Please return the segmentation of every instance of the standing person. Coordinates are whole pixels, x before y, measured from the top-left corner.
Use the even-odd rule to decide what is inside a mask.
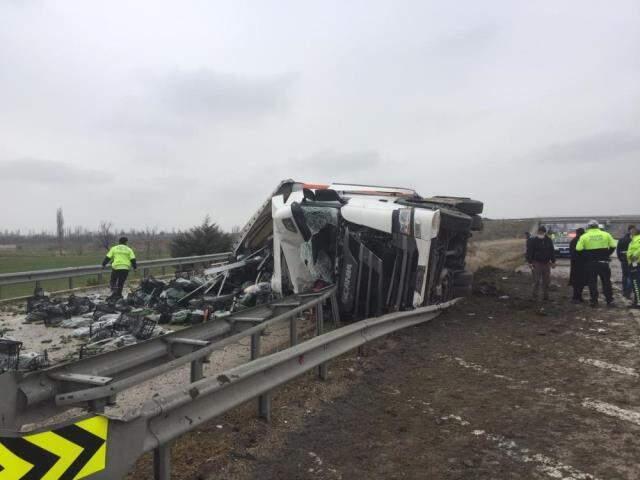
[[[629,269],[629,273],[631,281],[633,294],[633,305],[636,309],[640,307],[640,229],[633,227],[630,231],[631,241],[627,250],[627,258]]]
[[[609,233],[599,228],[598,220],[590,220],[586,231],[577,242],[576,251],[584,253],[586,263],[587,283],[589,287],[590,295],[590,305],[595,308],[598,304],[598,276],[601,280],[604,294],[608,306],[613,306],[613,295],[611,281],[611,272],[609,264],[610,256],[615,250],[616,246],[616,242]]]
[[[128,241],[128,237],[120,237],[118,245],[113,246],[106,255],[102,263],[103,269],[109,263],[111,263],[112,273],[111,271],[110,285],[112,292],[111,299],[122,298],[122,293],[130,268],[137,269],[137,264],[134,251],[127,245]]]
[[[632,284],[627,256],[627,250],[631,241],[632,234],[631,233],[635,228],[634,224],[627,227],[627,233],[618,241],[616,253],[621,265],[622,273],[623,296],[628,299],[631,298],[632,292]]]
[[[540,287],[542,287],[544,300],[549,300],[550,269],[555,266],[555,254],[552,240],[546,234],[547,230],[544,226],[540,226],[537,231],[537,235],[531,238],[527,243],[527,249],[526,258],[529,265],[532,270],[534,283],[532,296],[534,300],[537,300]]]
[[[585,232],[584,228],[579,228],[575,230],[576,236],[571,240],[569,248],[571,261],[570,268],[570,274],[569,285],[573,287],[573,295],[572,299],[573,303],[583,303],[582,293],[586,283],[586,276],[584,255],[583,252],[578,252],[576,248],[578,241]]]
[[[525,259],[526,259],[526,255],[529,247],[528,246],[529,243],[532,237],[530,232],[526,231],[528,232],[524,232],[525,246],[524,251],[525,255]]]

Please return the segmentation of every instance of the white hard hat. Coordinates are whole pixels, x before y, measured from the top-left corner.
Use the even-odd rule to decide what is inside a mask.
[[[599,223],[597,220],[593,219],[592,219],[588,222],[587,226],[590,228],[594,228],[599,227]]]

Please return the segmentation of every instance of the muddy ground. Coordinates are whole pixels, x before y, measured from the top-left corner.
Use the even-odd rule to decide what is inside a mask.
[[[496,287],[488,294],[477,294],[434,321],[395,334],[366,346],[364,357],[354,352],[331,362],[329,379],[321,383],[311,373],[275,392],[272,424],[255,419],[255,403],[246,405],[181,438],[172,448],[173,478],[180,479],[622,479],[640,479],[639,459],[640,445],[640,315],[624,307],[619,296],[617,309],[596,309],[568,303],[569,291],[565,284],[566,266],[554,271],[556,287],[549,302],[537,303],[529,300],[529,274],[488,269],[479,271],[477,283]],[[130,479],[152,478],[148,455],[139,462]]]

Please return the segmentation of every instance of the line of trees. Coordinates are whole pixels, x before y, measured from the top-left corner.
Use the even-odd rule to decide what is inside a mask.
[[[46,231],[37,232],[33,231],[9,230],[0,231],[0,245],[16,245],[20,248],[25,247],[57,251],[60,256],[69,253],[81,255],[89,251],[106,250],[116,243],[119,237],[126,236],[141,257],[149,258],[170,254],[175,257],[207,254],[228,251],[239,234],[241,228],[235,227],[229,232],[224,231],[207,215],[200,224],[184,231],[167,231],[152,227],[127,230],[117,229],[111,221],[102,220],[95,231],[82,227],[65,227],[63,208],[57,208],[56,213],[56,228],[54,232]]]
[[[173,257],[182,257],[196,255],[203,255],[230,251],[234,238],[233,234],[222,231],[218,225],[212,222],[208,214],[201,224],[183,232],[179,232],[171,242],[170,250]]]

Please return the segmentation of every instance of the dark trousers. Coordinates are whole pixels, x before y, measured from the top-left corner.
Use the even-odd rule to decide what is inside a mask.
[[[534,284],[532,293],[534,298],[537,298],[540,288],[542,288],[543,294],[543,298],[546,299],[548,298],[548,294],[550,281],[550,264],[547,262],[539,262],[535,261],[532,263],[533,267],[533,272],[532,270]]]
[[[632,293],[633,289],[632,282],[632,278],[631,274],[630,267],[627,261],[621,260],[622,277],[623,295],[628,298]]]
[[[608,262],[600,261],[589,261],[587,264],[587,280],[592,304],[598,302],[598,277],[601,281],[603,290],[607,303],[613,302],[613,296],[611,280],[611,270]]]
[[[573,300],[582,301],[583,291],[586,285],[586,268],[583,260],[582,259],[578,260],[571,260],[570,280],[570,284],[573,288]]]
[[[114,296],[122,296],[122,292],[127,278],[129,273],[129,269],[113,269],[111,273],[110,282],[110,287]]]
[[[629,268],[629,274],[630,282],[632,286],[633,296],[634,305],[640,305],[640,265],[638,265]]]
[[[574,282],[573,286],[573,300],[579,301],[583,301],[583,291],[585,286],[583,282],[581,281],[579,285],[577,282]]]

